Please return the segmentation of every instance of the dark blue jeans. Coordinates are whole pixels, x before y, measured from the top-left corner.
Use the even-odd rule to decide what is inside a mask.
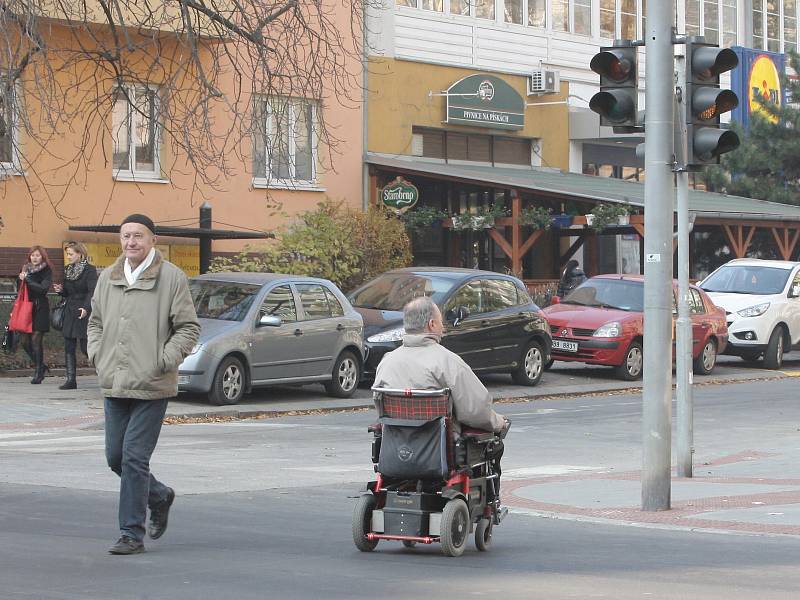
[[[144,538],[147,506],[151,508],[167,498],[167,487],[156,479],[150,472],[149,462],[158,440],[167,405],[169,399],[145,400],[106,397],[105,402],[105,446],[108,465],[121,479],[119,503],[119,523],[121,535],[125,535],[140,541]]]

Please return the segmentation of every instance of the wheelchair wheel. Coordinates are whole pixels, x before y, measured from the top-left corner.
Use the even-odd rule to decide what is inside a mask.
[[[478,522],[475,533],[475,542],[476,548],[480,551],[485,551],[489,550],[491,544],[493,527],[492,518],[483,518]]]
[[[470,525],[469,512],[466,503],[461,499],[456,499],[448,502],[445,506],[442,515],[440,540],[443,554],[447,556],[456,557],[462,555],[466,545],[466,541],[470,531]]]
[[[366,535],[371,532],[371,524],[372,514],[376,504],[376,497],[372,494],[367,494],[360,497],[354,510],[352,522],[352,531],[354,544],[361,552],[369,552],[375,549],[379,540],[368,540]]]
[[[403,544],[404,547],[409,548],[413,548],[416,546],[417,542],[412,540],[403,540],[402,544]]]

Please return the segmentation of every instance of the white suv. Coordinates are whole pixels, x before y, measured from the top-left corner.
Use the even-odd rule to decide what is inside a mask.
[[[763,355],[764,367],[775,370],[781,367],[784,353],[800,342],[800,263],[787,261],[752,259],[734,259],[723,265],[706,277],[699,285],[705,290],[715,303],[726,311],[729,339],[725,353],[739,356],[748,361],[756,361]]]

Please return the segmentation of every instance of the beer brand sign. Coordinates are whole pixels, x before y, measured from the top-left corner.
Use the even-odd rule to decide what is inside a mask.
[[[522,97],[512,86],[502,79],[492,75],[476,74],[464,78],[453,84],[447,91],[447,123],[499,129],[518,130],[524,127],[525,102]]]
[[[399,213],[403,213],[416,205],[419,199],[419,192],[416,186],[401,177],[398,177],[392,181],[381,189],[381,200],[384,206]]]

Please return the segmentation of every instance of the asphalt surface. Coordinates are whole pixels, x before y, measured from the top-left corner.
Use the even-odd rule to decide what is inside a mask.
[[[118,558],[105,553],[116,537],[117,480],[104,464],[102,432],[95,423],[41,427],[30,421],[0,432],[0,597],[58,599],[201,598],[375,598],[426,594],[523,598],[794,598],[800,583],[800,510],[800,479],[798,475],[800,413],[793,370],[770,380],[696,386],[694,479],[673,479],[673,510],[648,514],[638,510],[641,460],[641,397],[636,392],[536,398],[497,406],[515,423],[507,439],[502,494],[511,514],[496,531],[492,551],[479,554],[472,546],[458,559],[444,558],[436,545],[407,550],[397,543],[381,542],[375,552],[362,555],[352,544],[350,532],[353,497],[372,475],[366,426],[374,419],[369,410],[165,426],[151,465],[155,474],[178,491],[167,534],[157,542],[146,540],[147,554]]]

